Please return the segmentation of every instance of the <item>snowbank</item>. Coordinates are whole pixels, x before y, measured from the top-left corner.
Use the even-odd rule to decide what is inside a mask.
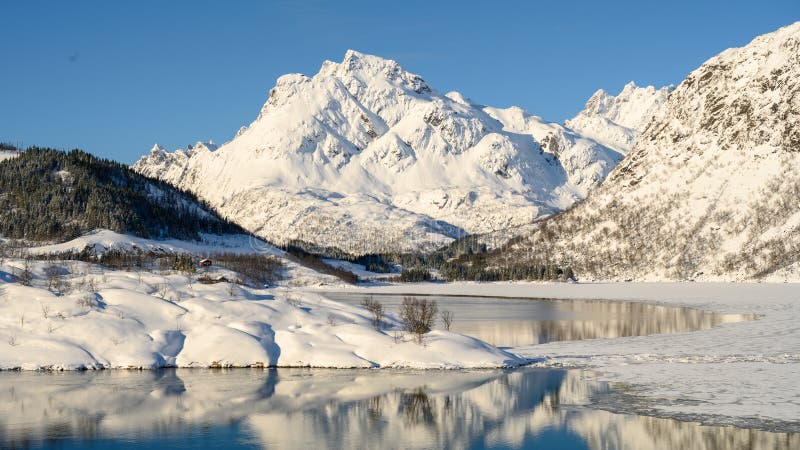
[[[602,380],[626,383],[631,386],[638,401],[604,406],[614,410],[652,413],[655,409],[659,415],[688,418],[718,423],[751,423],[755,420],[763,424],[773,421],[798,423],[800,416],[800,333],[800,285],[788,283],[612,283],[603,284],[456,283],[452,284],[412,284],[367,288],[368,292],[464,295],[514,296],[540,298],[581,299],[601,299],[648,302],[676,306],[687,306],[727,313],[752,313],[760,315],[759,320],[727,324],[713,329],[697,332],[551,343],[510,349],[512,353],[538,360],[541,366],[592,367]]]
[[[412,336],[393,331],[401,328],[394,317],[387,318],[387,331],[374,331],[369,314],[363,308],[340,304],[313,293],[298,293],[288,289],[258,290],[225,284],[200,284],[187,275],[105,271],[100,267],[78,262],[64,263],[65,279],[73,285],[69,294],[57,296],[45,288],[44,263],[33,263],[34,288],[15,283],[13,273],[21,273],[23,261],[13,260],[0,267],[0,369],[84,369],[117,368],[287,366],[348,368],[399,367],[430,368],[480,368],[514,366],[525,361],[470,337],[437,330],[427,334],[423,346],[413,342]]]

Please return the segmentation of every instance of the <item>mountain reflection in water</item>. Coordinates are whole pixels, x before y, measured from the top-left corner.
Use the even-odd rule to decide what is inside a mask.
[[[707,427],[688,422],[617,414],[585,408],[593,396],[608,394],[608,386],[583,380],[579,371],[526,368],[521,370],[441,371],[277,369],[122,371],[70,373],[0,372],[0,448],[126,444],[130,448],[159,446],[182,447],[200,437],[204,446],[288,448],[525,448],[541,446],[598,449],[619,448],[642,449],[701,448],[800,449],[800,435],[772,433],[728,427]]]

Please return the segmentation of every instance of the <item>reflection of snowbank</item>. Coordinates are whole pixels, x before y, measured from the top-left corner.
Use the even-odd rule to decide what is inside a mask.
[[[514,348],[513,352],[524,356],[545,358],[543,365],[596,368],[604,380],[624,382],[633,386],[651,412],[679,417],[699,417],[717,423],[735,423],[767,427],[773,426],[798,428],[800,417],[800,389],[797,383],[800,378],[800,291],[799,284],[739,283],[607,283],[603,284],[462,283],[458,284],[420,284],[368,288],[358,292],[419,293],[450,295],[493,295],[537,298],[639,300],[656,304],[692,307],[726,313],[758,314],[760,318],[754,321],[724,324],[716,328],[697,332],[565,342]],[[640,405],[617,404],[614,409],[627,410]]]
[[[800,437],[724,427],[702,427],[692,423],[615,414],[582,408],[593,396],[607,391],[601,384],[585,382],[579,372],[534,369],[443,372],[281,369],[275,370],[241,369],[233,370],[176,370],[146,372],[112,371],[75,373],[1,373],[0,383],[7,388],[0,391],[0,446],[13,446],[55,437],[85,437],[153,439],[160,433],[206,426],[212,435],[215,428],[238,422],[266,448],[441,448],[548,446],[544,434],[553,433],[587,444],[588,448],[655,449],[691,448],[762,449],[798,448]]]
[[[78,262],[63,263],[64,278],[73,286],[67,295],[57,296],[45,288],[45,263],[32,263],[33,288],[15,282],[12,273],[21,273],[23,261],[11,260],[0,267],[0,369],[41,369],[196,367],[224,366],[403,367],[432,368],[494,367],[519,365],[523,360],[470,337],[439,330],[426,334],[425,345],[414,343],[410,335],[394,336],[393,329],[400,328],[397,319],[387,317],[388,331],[374,331],[368,313],[362,308],[333,302],[313,293],[296,293],[289,290],[259,290],[225,284],[200,284],[190,276],[172,273],[162,275],[146,272],[103,271],[100,267]],[[235,275],[221,269],[218,273],[234,280]]]

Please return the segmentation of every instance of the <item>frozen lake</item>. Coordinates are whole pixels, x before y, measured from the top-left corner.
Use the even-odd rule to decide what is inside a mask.
[[[252,369],[217,370],[175,369],[154,371],[0,372],[0,447],[7,448],[327,448],[572,448],[600,449],[629,448],[710,448],[787,449],[800,447],[800,435],[715,426],[632,414],[617,414],[589,407],[619,402],[622,397],[606,383],[589,381],[582,370],[527,368],[512,370],[415,371],[399,370]],[[705,330],[724,323],[753,319],[752,315],[713,313],[697,309],[636,303],[587,300],[542,300],[456,296],[434,296],[440,309],[454,312],[453,330],[480,338],[500,346],[520,346],[550,342]],[[391,312],[395,312],[403,295],[375,295]],[[365,294],[325,294],[346,303],[360,303]]]
[[[665,306],[644,303],[595,300],[548,300],[542,299],[436,295],[417,297],[436,300],[440,311],[447,310],[453,312],[454,318],[451,330],[478,338],[499,347],[517,347],[551,342],[609,338],[695,331],[709,329],[722,324],[754,319],[754,315],[740,314],[724,314],[692,308]],[[404,296],[395,294],[337,293],[324,293],[328,298],[351,304],[359,304],[369,296],[382,303],[389,312],[396,313]],[[440,319],[437,326],[442,326]]]

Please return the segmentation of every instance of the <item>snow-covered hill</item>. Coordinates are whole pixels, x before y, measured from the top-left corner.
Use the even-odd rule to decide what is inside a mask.
[[[197,240],[189,241],[177,239],[169,239],[153,240],[114,232],[110,230],[98,229],[74,239],[56,244],[46,244],[26,248],[26,252],[31,255],[55,255],[70,251],[78,253],[85,251],[95,254],[101,255],[109,251],[117,251],[133,253],[137,252],[169,255],[180,254],[189,254],[198,259],[206,255],[212,258],[218,253],[245,254],[257,254],[265,256],[273,256],[279,259],[283,267],[280,279],[273,280],[276,285],[286,287],[335,285],[340,286],[343,282],[337,277],[319,272],[303,265],[293,259],[285,252],[260,239],[245,234],[226,234],[220,235],[201,233]],[[364,278],[375,275],[369,272],[363,272]]]
[[[499,109],[478,105],[456,92],[441,95],[418,76],[404,70],[396,62],[349,50],[341,63],[325,62],[314,77],[296,74],[280,77],[255,121],[219,148],[199,143],[187,151],[167,152],[157,145],[134,165],[135,170],[194,192],[232,220],[276,243],[299,239],[341,248],[354,253],[420,248],[443,244],[464,233],[485,232],[529,223],[538,217],[560,211],[586,196],[622,158],[623,148],[613,149],[557,123],[547,122],[518,108]],[[647,100],[647,107],[628,109],[619,106],[613,118],[635,129],[629,118],[649,112],[657,101]],[[629,96],[636,103],[653,91]]]
[[[653,279],[735,279],[758,278],[783,279],[800,277],[800,22],[757,38],[745,47],[726,50],[690,74],[670,95],[666,103],[647,127],[623,162],[609,176],[606,182],[582,203],[560,217],[545,222],[542,229],[515,248],[533,258],[543,255],[571,264],[583,277]]]

